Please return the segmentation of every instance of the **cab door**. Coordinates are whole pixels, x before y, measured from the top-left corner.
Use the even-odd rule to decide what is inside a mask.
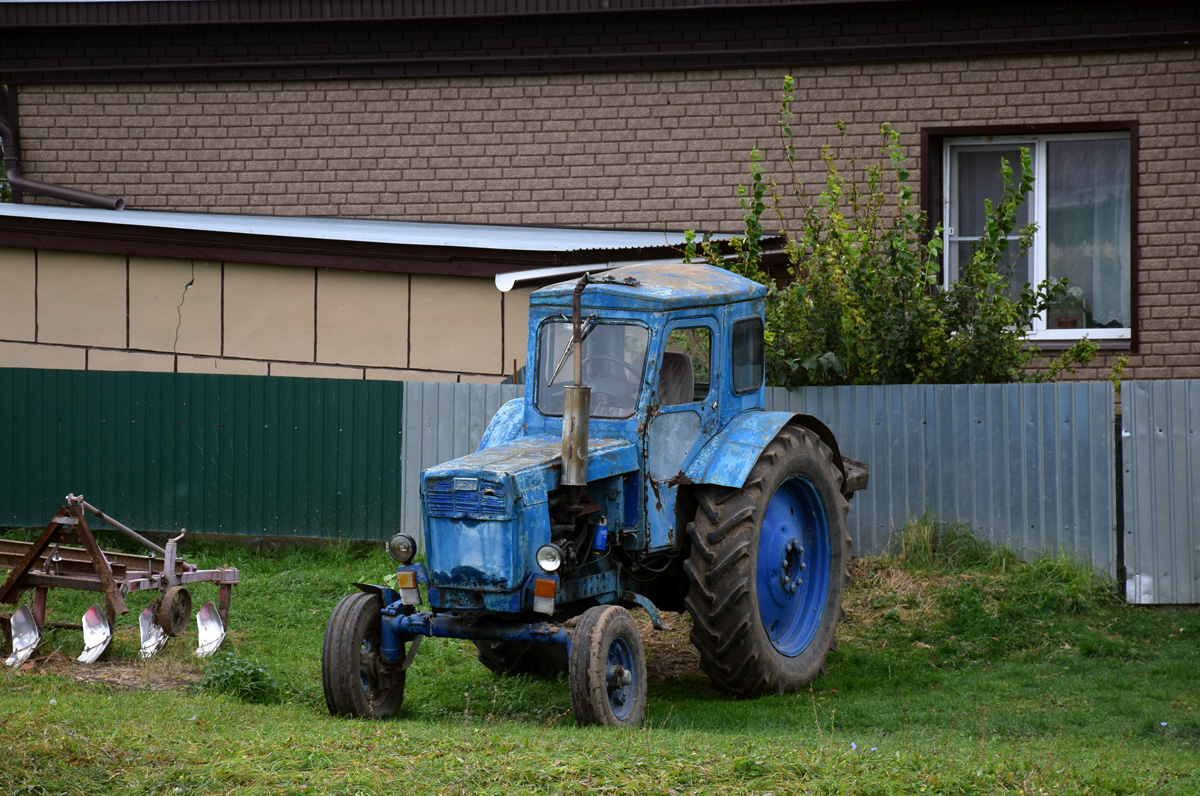
[[[717,426],[719,385],[713,367],[713,352],[718,344],[718,326],[712,318],[679,319],[667,327],[665,339],[658,357],[654,391],[650,397],[644,445],[647,550],[674,549],[682,540],[687,519],[677,520],[676,501],[678,489],[683,481],[683,471],[702,445],[715,431]]]

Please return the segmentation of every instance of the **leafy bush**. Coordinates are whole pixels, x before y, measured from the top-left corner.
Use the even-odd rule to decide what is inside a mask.
[[[1025,371],[1041,353],[1025,339],[1034,319],[1068,290],[1065,279],[1025,286],[1010,296],[1011,265],[1028,251],[1035,228],[1032,224],[1018,231],[1015,251],[1009,249],[1019,208],[1033,184],[1029,152],[1022,149],[1020,176],[1002,161],[1005,190],[999,203],[986,202],[986,227],[969,260],[959,266],[959,280],[944,288],[941,281],[942,228],[929,229],[927,216],[914,200],[899,134],[886,123],[881,128],[883,162],[860,166],[854,157],[844,165],[833,148],[823,145],[821,155],[826,171],[825,185],[815,202],[806,199],[795,171],[795,151],[790,127],[793,80],[786,77],[779,125],[786,161],[793,173],[791,195],[800,206],[794,221],[775,183],[765,180],[760,152],[752,151],[749,186],[739,186],[745,234],[731,241],[731,256],[689,232],[685,258],[701,257],[767,285],[766,372],[770,383],[787,387],[829,384],[980,383],[1052,378],[1092,359],[1097,345],[1084,339],[1034,376]],[[781,286],[771,279],[763,265],[763,217],[769,206],[778,221],[791,281]],[[845,123],[838,123],[842,149],[848,146]]]
[[[200,685],[206,690],[229,695],[246,702],[257,704],[278,704],[282,701],[283,693],[282,689],[267,669],[253,661],[240,658],[233,652],[225,651],[216,654],[207,664],[204,679]]]

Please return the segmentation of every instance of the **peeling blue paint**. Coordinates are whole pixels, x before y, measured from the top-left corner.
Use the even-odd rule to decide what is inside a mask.
[[[711,484],[736,488],[741,487],[762,450],[794,416],[790,413],[782,412],[749,411],[735,418],[701,448],[685,472],[688,478],[698,483]]]
[[[524,400],[517,398],[509,401],[502,405],[489,423],[481,440],[478,450],[484,450],[518,438],[523,435]]]

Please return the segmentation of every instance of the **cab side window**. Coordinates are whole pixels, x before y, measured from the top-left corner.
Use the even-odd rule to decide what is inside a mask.
[[[711,370],[711,330],[704,326],[676,328],[669,334],[659,379],[659,404],[665,406],[684,404],[703,400],[708,396]]]
[[[756,390],[762,386],[764,378],[764,357],[763,324],[759,317],[750,317],[735,322],[732,335],[732,386],[735,394],[744,394]]]

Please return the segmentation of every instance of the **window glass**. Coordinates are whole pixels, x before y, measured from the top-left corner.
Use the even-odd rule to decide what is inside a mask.
[[[1005,186],[1001,170],[1001,158],[1013,167],[1015,181],[1021,177],[1021,157],[1019,147],[979,146],[953,149],[952,171],[957,175],[951,186],[951,206],[954,211],[948,232],[948,271],[950,281],[957,280],[960,267],[970,261],[976,242],[983,233],[986,221],[985,208],[989,200],[994,207],[1002,199]],[[1010,247],[1006,252],[1008,256],[1001,272],[1009,281],[1008,296],[1014,300],[1019,297],[1025,284],[1032,281],[1028,255],[1018,257],[1018,234],[1009,235]],[[1028,197],[1019,209],[1013,233],[1018,233],[1028,222],[1033,197]]]
[[[585,328],[582,346],[583,385],[591,387],[590,416],[600,418],[624,418],[633,415],[642,381],[649,331],[640,325],[589,322]],[[538,376],[537,407],[544,414],[558,416],[563,414],[563,388],[574,381],[572,324],[567,322],[549,322],[540,328]]]
[[[945,153],[944,201],[946,269],[947,283],[955,281],[983,231],[985,199],[995,204],[1004,194],[999,159],[1006,159],[1020,178],[1020,148],[1029,149],[1034,179],[1033,189],[1020,209],[1015,232],[1031,221],[1037,226],[1031,249],[1018,259],[1015,233],[1008,238],[1009,297],[1018,297],[1025,283],[1038,284],[1047,280],[1069,280],[1066,294],[1036,320],[1030,336],[1042,339],[1073,339],[1085,332],[1094,339],[1129,339],[1131,322],[1132,170],[1129,133],[1071,134],[1002,138],[947,139]]]
[[[1131,188],[1128,141],[1120,140],[1049,142],[1047,154],[1047,272],[1050,279],[1069,279],[1068,295],[1048,312],[1048,324],[1061,328],[1117,328],[1130,326],[1130,234]]]
[[[763,383],[764,369],[763,324],[759,317],[741,319],[734,324],[732,338],[732,376],[733,390],[737,395],[758,389]]]
[[[709,393],[711,351],[711,330],[703,326],[673,329],[669,334],[660,374],[658,392],[660,404],[664,406],[703,401]]]

